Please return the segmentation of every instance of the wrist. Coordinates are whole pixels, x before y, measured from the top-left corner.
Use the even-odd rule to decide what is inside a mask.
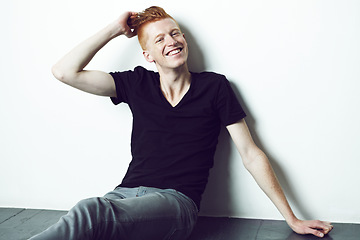
[[[301,221],[301,220],[297,218],[295,216],[291,217],[292,218],[286,220],[286,221],[290,228],[294,230],[295,229],[296,229],[299,224]]]
[[[107,27],[106,26],[104,30],[107,34],[110,40],[124,34],[124,32],[122,31],[120,26],[115,22],[112,23],[110,23]]]
[[[292,213],[290,215],[285,217],[285,220],[290,227],[292,228],[298,224],[300,220]]]

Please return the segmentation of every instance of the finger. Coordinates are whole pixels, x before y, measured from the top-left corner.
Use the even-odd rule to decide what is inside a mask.
[[[309,233],[321,238],[324,237],[325,234],[322,232],[318,230],[312,229],[309,231]]]
[[[333,226],[332,227],[331,222],[329,222],[323,221],[322,223],[325,227],[330,228],[334,227]]]
[[[309,227],[313,229],[312,235],[313,234],[317,236],[323,236],[329,233],[333,228],[333,226],[328,222],[314,221]]]
[[[333,226],[332,225],[328,225],[327,227],[323,229],[324,233],[324,234],[328,234],[333,228]]]
[[[309,224],[309,228],[310,227],[314,229],[316,229],[327,230],[332,229],[332,226],[330,222],[326,222],[315,220],[317,221],[311,221],[311,224]]]
[[[135,17],[136,17],[138,13],[137,12],[133,12],[129,11],[131,12],[126,12],[128,18]]]
[[[129,26],[129,22],[130,24],[132,20],[133,22],[133,19],[137,18],[138,14],[134,12],[130,12],[132,13],[129,13],[127,21],[127,22]]]

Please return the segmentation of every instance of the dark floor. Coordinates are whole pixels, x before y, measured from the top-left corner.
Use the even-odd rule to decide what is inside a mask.
[[[280,240],[284,239],[291,240],[319,239],[310,235],[302,236],[293,233],[284,221],[250,219],[228,218],[200,217],[190,240],[237,240],[241,239],[246,240]],[[26,239],[45,229],[49,226],[58,221],[59,218],[67,212],[63,211],[37,210],[30,209],[8,208],[0,208],[0,240],[21,240]],[[360,240],[360,224],[352,224],[334,223],[334,228],[332,232],[323,239],[344,240]]]

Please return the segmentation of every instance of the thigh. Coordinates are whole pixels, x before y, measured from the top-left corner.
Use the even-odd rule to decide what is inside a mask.
[[[191,232],[196,222],[197,216],[197,210],[195,204],[186,197],[173,190],[164,190],[157,192],[153,192],[140,197],[135,197],[115,200],[110,198],[111,205],[118,211],[118,220],[121,224],[121,228],[126,232],[128,239],[185,239]]]

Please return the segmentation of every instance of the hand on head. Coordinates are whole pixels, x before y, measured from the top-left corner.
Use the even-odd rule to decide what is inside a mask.
[[[134,29],[130,27],[131,25],[131,19],[136,18],[138,13],[134,12],[125,12],[114,22],[115,30],[115,36],[124,35],[129,38],[136,36],[136,31],[134,31]]]

